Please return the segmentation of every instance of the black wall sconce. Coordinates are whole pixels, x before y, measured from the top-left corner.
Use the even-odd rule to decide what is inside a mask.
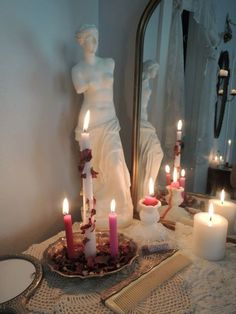
[[[230,76],[229,58],[229,54],[227,50],[221,52],[218,62],[219,69],[218,74],[218,78],[216,88],[217,99],[215,105],[214,127],[214,137],[217,138],[219,137],[221,130],[224,117],[226,104],[228,101],[232,101],[234,97],[236,94],[236,86],[235,89],[231,89],[230,94],[232,96],[229,100],[228,97],[228,88]]]

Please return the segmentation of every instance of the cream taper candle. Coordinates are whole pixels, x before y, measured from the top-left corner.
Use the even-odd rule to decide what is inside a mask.
[[[83,219],[85,224],[86,222],[86,215],[85,210],[87,200],[89,203],[89,207],[92,208],[93,206],[93,189],[92,182],[91,165],[91,161],[89,160],[84,163],[83,176],[82,175],[83,181],[83,188],[84,202],[83,206],[84,208]],[[81,152],[85,151],[86,150],[91,150],[90,139],[89,133],[87,132],[90,118],[90,111],[88,110],[85,116],[84,120],[83,131],[81,134],[81,139],[80,144]]]
[[[91,161],[92,155],[91,150],[89,133],[87,132],[90,118],[90,111],[88,110],[85,116],[84,120],[83,131],[81,134],[81,139],[80,143],[81,149],[81,154],[85,156],[83,156],[83,168],[82,172],[83,190],[83,229],[85,233],[85,254],[86,258],[96,255],[96,244],[95,225],[94,202],[93,192],[92,177],[92,170]]]
[[[179,174],[181,158],[181,149],[182,131],[182,124],[183,126],[182,120],[179,120],[177,124],[177,128],[176,141],[174,152],[174,168],[175,166],[178,170],[178,177],[179,179]]]
[[[231,144],[232,142],[230,138],[228,141],[226,156],[226,163],[229,164],[230,162],[230,158],[231,148]]]

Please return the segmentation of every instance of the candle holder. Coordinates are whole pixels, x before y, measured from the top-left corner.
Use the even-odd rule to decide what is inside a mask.
[[[170,185],[171,186],[167,186],[168,194],[166,197],[166,200],[168,204],[167,206],[163,206],[160,213],[161,217],[161,221],[165,221],[166,220],[176,222],[180,222],[184,224],[192,226],[193,225],[193,221],[191,215],[183,208],[178,206],[183,203],[183,196],[184,188],[180,187],[176,188]]]
[[[69,259],[65,251],[66,241],[65,237],[61,237],[47,247],[43,254],[43,262],[48,265],[52,271],[64,277],[71,278],[78,278],[85,279],[98,277],[102,277],[116,273],[126,268],[132,267],[133,262],[138,258],[138,245],[129,237],[120,233],[118,234],[119,250],[117,257],[113,257],[108,253],[110,248],[109,233],[104,231],[95,233],[97,246],[97,251],[95,256],[86,260],[84,246],[85,248],[84,239],[84,235],[79,232],[73,233],[74,241],[75,255],[73,259]]]
[[[183,195],[184,189],[183,187],[175,188],[170,185],[166,187],[168,191],[168,193],[166,197],[166,200],[169,206],[172,207],[178,207],[183,201]]]
[[[135,231],[136,229],[136,236],[142,239],[142,241],[151,241],[166,240],[167,236],[167,232],[165,227],[160,223],[158,223],[160,219],[160,215],[158,210],[161,206],[161,202],[159,200],[156,206],[148,205],[143,204],[144,200],[144,199],[139,200],[139,206],[140,210],[139,215],[141,220],[140,224],[136,226]]]

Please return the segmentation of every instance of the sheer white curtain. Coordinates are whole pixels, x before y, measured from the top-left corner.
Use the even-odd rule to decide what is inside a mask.
[[[215,99],[215,94],[217,63],[219,53],[216,48],[219,40],[215,20],[215,15],[213,1],[205,1],[199,0],[197,1],[192,1],[192,6],[189,8],[190,1],[185,1],[187,5],[183,7],[192,12],[189,22],[189,37],[186,65],[185,82],[185,99],[186,119],[187,123],[186,128],[185,155],[184,162],[189,171],[188,178],[188,188],[192,191],[202,193],[206,193],[206,185],[207,171],[209,163],[209,158],[213,144],[213,126]]]
[[[164,158],[164,162],[171,164],[174,155],[173,150],[176,139],[176,129],[177,121],[184,118],[184,65],[183,44],[183,40],[182,21],[181,16],[183,9],[182,4],[182,0],[174,0],[173,3],[172,19],[170,31],[169,42],[168,55],[166,79],[165,90],[165,98],[164,117],[163,115],[164,122],[163,124],[164,128],[162,138],[162,142],[164,146],[165,155]]]
[[[188,157],[183,160],[188,169],[188,180],[192,173],[192,183],[191,190],[196,185],[200,185],[205,191],[204,179],[203,172],[206,176],[206,168],[208,164],[208,154],[212,138],[209,132],[213,132],[213,124],[209,120],[209,116],[214,117],[213,113],[214,101],[213,97],[215,82],[218,53],[215,48],[218,40],[218,35],[216,31],[214,7],[212,0],[174,0],[173,5],[172,20],[169,41],[165,94],[164,123],[164,129],[162,138],[165,154],[165,163],[171,163],[173,160],[173,149],[176,138],[176,125],[178,120],[182,119],[186,122],[185,131],[186,136],[184,154]],[[190,23],[190,29],[186,65],[186,73],[184,73],[183,47],[182,14],[183,10],[187,10],[191,12]]]

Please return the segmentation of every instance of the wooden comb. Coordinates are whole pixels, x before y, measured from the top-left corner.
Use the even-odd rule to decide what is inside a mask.
[[[190,259],[180,253],[176,253],[163,261],[157,265],[151,268],[151,270],[142,274],[128,285],[122,288],[117,292],[111,295],[106,298],[102,296],[102,300],[106,305],[108,307],[116,313],[121,314],[125,314],[131,309],[139,302],[146,298],[151,292],[153,290],[169,279],[175,274],[191,263]]]

